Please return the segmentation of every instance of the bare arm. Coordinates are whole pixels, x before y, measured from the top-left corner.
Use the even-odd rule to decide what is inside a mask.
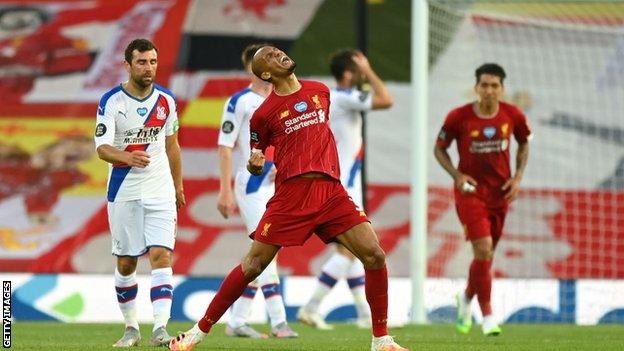
[[[528,141],[524,143],[518,145],[516,157],[516,171],[514,177],[520,181],[521,181],[528,161],[529,150],[529,146]]]
[[[373,92],[372,101],[372,109],[387,109],[393,105],[393,99],[386,86],[376,73],[372,68],[367,58],[361,53],[359,52],[353,56],[353,60],[370,83]]]
[[[262,174],[264,166],[265,161],[265,157],[262,151],[257,149],[252,149],[250,157],[248,161],[247,170],[253,175],[258,176]]]
[[[435,144],[434,149],[434,155],[439,164],[440,164],[454,180],[460,172],[456,169],[452,162],[447,150]]]
[[[148,165],[150,161],[150,157],[147,152],[138,150],[130,152],[120,150],[112,146],[107,144],[103,144],[98,147],[97,151],[99,158],[107,162],[112,163],[123,163],[129,166],[133,167],[144,168]]]
[[[528,142],[526,142],[518,145],[516,156],[516,171],[514,176],[506,181],[501,189],[506,191],[505,195],[505,199],[509,201],[513,201],[517,196],[519,192],[519,185],[522,179],[528,160],[529,149]]]
[[[220,145],[218,148],[220,177],[220,187],[217,204],[217,208],[224,218],[227,218],[234,213],[235,206],[234,195],[232,189],[232,148],[230,147]]]
[[[462,186],[466,181],[474,186],[477,186],[477,181],[470,176],[462,173],[454,166],[450,157],[447,150],[435,144],[434,149],[434,156],[438,162],[454,180],[455,187],[465,192],[462,188]]]
[[[176,205],[178,209],[185,205],[186,201],[185,200],[183,185],[182,176],[181,153],[176,131],[173,135],[166,136],[166,151],[173,180],[176,193]]]

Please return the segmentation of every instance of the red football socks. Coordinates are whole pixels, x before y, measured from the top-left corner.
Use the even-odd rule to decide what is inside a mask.
[[[233,269],[223,281],[217,293],[209,305],[203,317],[199,320],[198,325],[200,329],[205,333],[209,332],[213,324],[217,322],[229,307],[240,297],[247,286],[252,281],[245,278],[241,265],[239,265]]]
[[[373,335],[377,337],[388,335],[387,325],[388,295],[388,276],[386,266],[379,269],[365,269],[365,290],[366,298],[369,304],[371,312]]]
[[[468,283],[465,293],[466,298],[469,300],[476,294],[483,316],[491,315],[491,303],[490,305],[492,280],[491,268],[492,262],[491,260],[484,260],[474,259],[471,264],[469,272]]]

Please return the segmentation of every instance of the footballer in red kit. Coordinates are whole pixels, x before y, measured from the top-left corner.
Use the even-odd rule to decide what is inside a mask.
[[[396,351],[409,350],[398,345],[388,333],[387,324],[388,294],[388,281],[385,254],[381,248],[376,234],[364,213],[359,211],[340,182],[340,174],[336,144],[328,123],[330,112],[328,87],[318,82],[298,80],[294,73],[296,63],[282,51],[272,46],[264,46],[255,52],[252,64],[252,71],[257,77],[272,84],[274,90],[257,109],[250,121],[250,138],[251,154],[247,167],[250,173],[257,175],[263,171],[265,158],[264,151],[269,146],[275,146],[274,161],[277,169],[275,194],[267,204],[267,208],[255,231],[251,235],[253,243],[241,264],[234,268],[227,276],[202,317],[191,329],[172,340],[169,346],[171,350],[190,350],[204,338],[229,307],[243,292],[248,283],[255,279],[273,259],[282,246],[301,245],[314,233],[326,242],[336,241],[343,245],[362,261],[365,269],[365,286],[366,298],[371,310],[372,334],[371,351]]]
[[[531,135],[526,118],[520,109],[510,104],[500,101],[503,93],[503,82],[505,75],[503,68],[496,64],[484,64],[475,71],[476,81],[475,90],[479,97],[477,102],[467,104],[450,111],[438,136],[434,150],[434,154],[439,163],[455,180],[455,199],[458,216],[464,228],[466,239],[472,242],[474,258],[469,271],[468,285],[464,293],[457,296],[458,310],[456,329],[465,334],[470,330],[472,323],[469,303],[476,294],[484,317],[482,328],[484,335],[498,335],[502,331],[493,318],[490,302],[492,276],[491,269],[493,254],[502,233],[509,203],[516,198],[528,158],[528,141]],[[518,144],[515,173],[512,177],[509,149],[512,136]],[[455,168],[446,150],[455,139],[459,156],[459,164]]]
[[[335,236],[360,223],[368,221],[364,212],[359,211],[340,183],[340,174],[337,151],[333,135],[329,127],[329,90],[323,83],[300,80],[301,88],[293,94],[286,96],[279,96],[273,91],[251,118],[251,148],[263,151],[269,145],[275,145],[274,161],[278,171],[276,177],[276,194],[267,205],[267,210],[252,238],[267,243],[283,246],[302,245],[314,231],[326,243],[331,242]],[[327,175],[300,179],[294,178],[305,173]]]
[[[494,241],[498,241],[502,232],[502,226],[492,230],[487,230],[487,224],[477,220],[488,217],[472,213],[480,210],[498,213],[502,214],[501,225],[509,202],[505,197],[506,191],[501,188],[511,176],[509,144],[512,135],[519,144],[527,143],[530,132],[524,114],[516,107],[507,103],[499,102],[499,110],[496,118],[485,119],[478,116],[472,103],[460,107],[450,112],[438,137],[437,145],[444,149],[448,148],[452,141],[456,140],[459,157],[458,171],[472,176],[478,185],[474,193],[462,194],[461,189],[456,187],[455,192],[457,211],[461,221],[467,228],[465,234],[470,241],[485,236],[493,235]]]

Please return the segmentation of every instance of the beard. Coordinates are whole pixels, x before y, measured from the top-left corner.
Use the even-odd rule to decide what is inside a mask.
[[[148,77],[142,76],[134,77],[133,75],[132,79],[135,84],[140,87],[144,89],[149,87],[152,84],[153,80],[153,76],[149,77],[149,79],[145,79]]]

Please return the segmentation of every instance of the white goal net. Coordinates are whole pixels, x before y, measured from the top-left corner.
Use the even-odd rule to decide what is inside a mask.
[[[530,155],[520,197],[512,204],[494,262],[495,278],[559,278],[559,316],[545,316],[535,311],[518,317],[548,321],[574,321],[575,308],[569,306],[578,287],[564,285],[572,279],[624,279],[624,127],[624,3],[589,2],[491,2],[429,1],[430,18],[429,137],[431,146],[449,109],[474,99],[474,69],[484,62],[498,62],[508,73],[505,81],[506,99],[524,109],[534,134],[530,147]],[[465,277],[472,257],[470,246],[464,242],[461,228],[456,215],[450,187],[452,182],[431,155],[429,161],[429,235],[428,239],[429,277]],[[511,148],[512,168],[515,164],[515,148]],[[456,162],[455,144],[450,149]]]

